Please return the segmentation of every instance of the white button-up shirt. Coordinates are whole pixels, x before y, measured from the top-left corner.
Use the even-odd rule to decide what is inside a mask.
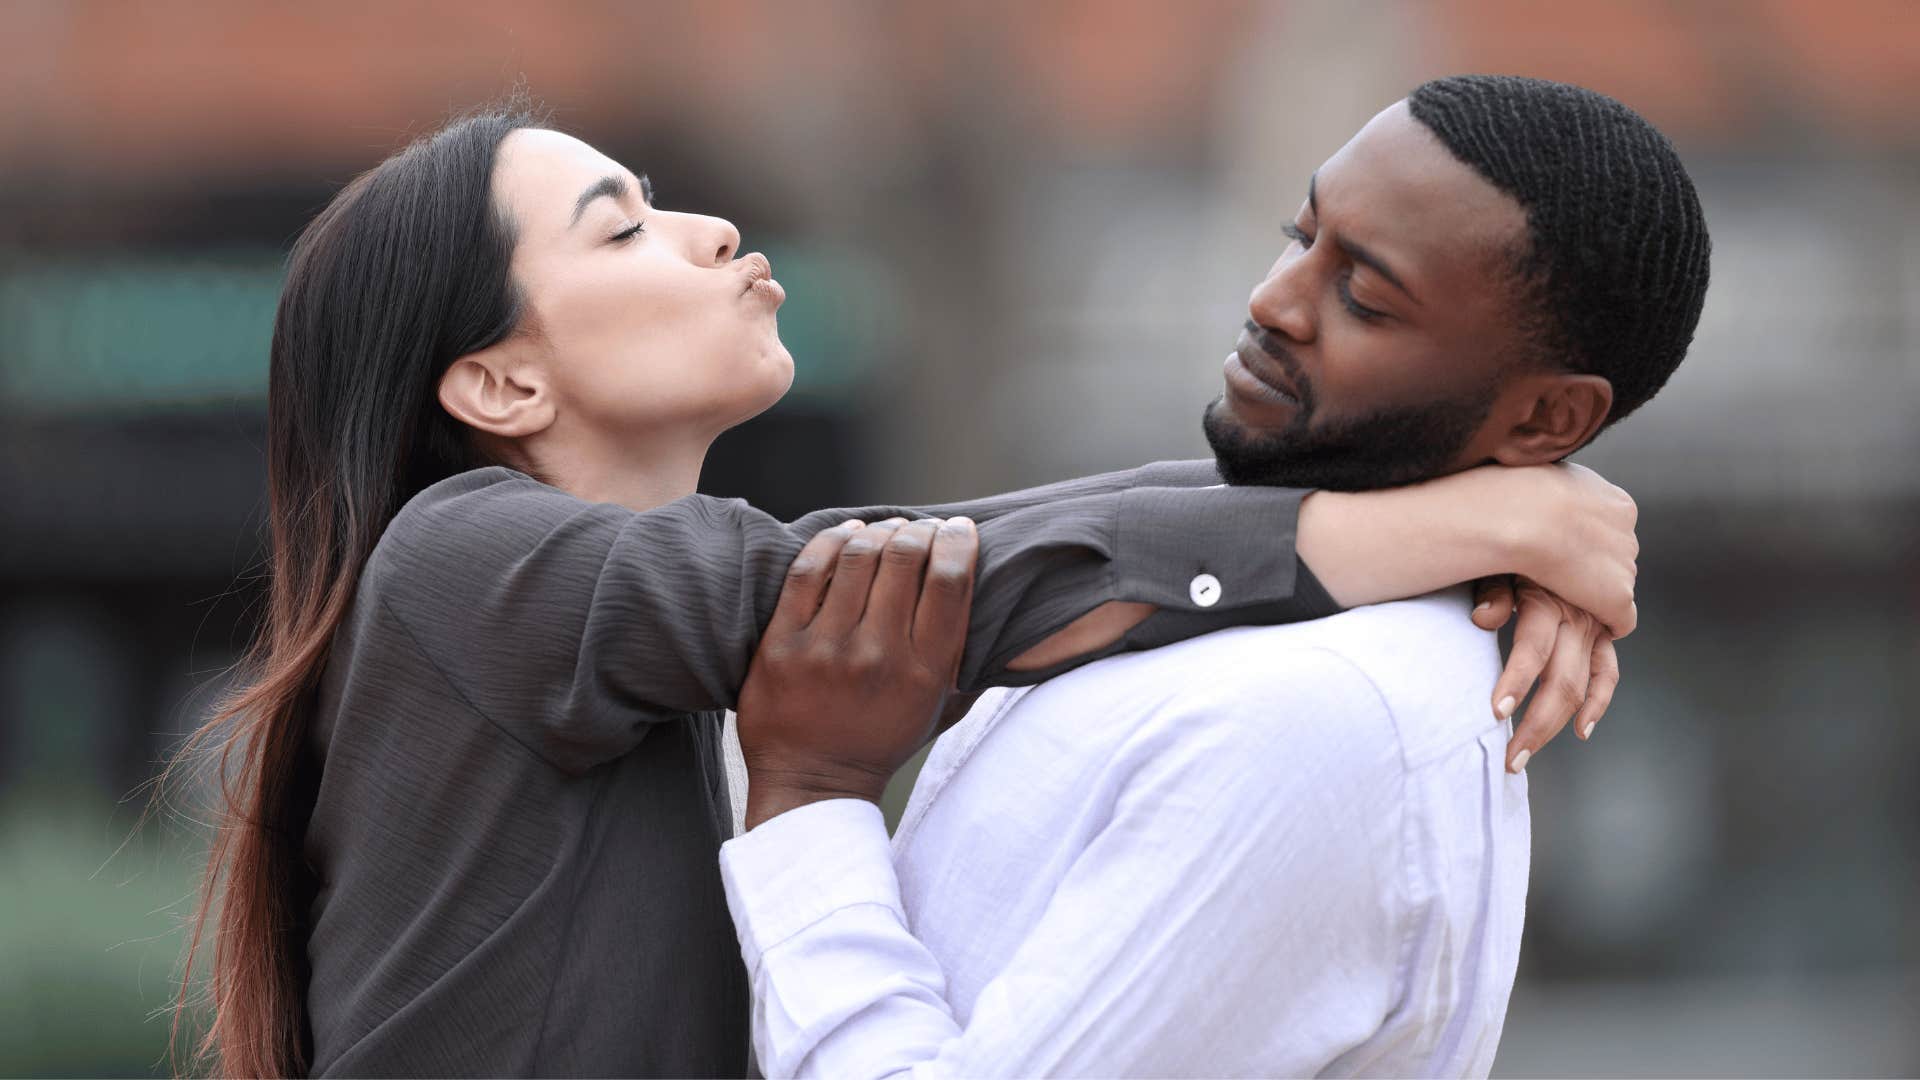
[[[755,1047],[768,1076],[1210,1075],[1486,1075],[1492,1063],[1518,958],[1530,845],[1525,779],[1503,771],[1508,728],[1488,711],[1499,660],[1492,635],[1472,627],[1458,590],[1291,626],[1238,629],[1094,663],[1027,691],[994,691],[936,745],[891,845],[876,807],[851,799],[818,803],[779,816],[722,847],[722,872],[753,986]]]

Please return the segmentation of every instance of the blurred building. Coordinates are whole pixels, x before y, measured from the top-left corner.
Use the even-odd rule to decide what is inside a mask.
[[[873,499],[929,501],[1166,457],[1205,455],[1197,424],[1254,283],[1277,253],[1311,171],[1373,114],[1428,76],[1473,69],[1576,81],[1620,97],[1675,137],[1699,186],[1715,239],[1714,282],[1694,352],[1662,396],[1581,458],[1635,493],[1643,509],[1642,631],[1621,646],[1626,682],[1592,747],[1558,743],[1533,767],[1535,870],[1528,943],[1499,1070],[1517,1075],[1912,1073],[1920,1068],[1920,943],[1906,915],[1920,900],[1917,692],[1902,678],[1920,652],[1920,199],[1920,6],[1901,0],[1344,3],[1109,0],[951,5],[862,2],[529,5],[492,0],[385,5],[9,1],[0,19],[0,475],[9,493],[0,553],[0,840],[15,857],[0,881],[0,986],[0,1073],[143,1072],[159,1062],[167,965],[179,944],[163,911],[191,884],[174,849],[142,840],[110,859],[138,808],[116,807],[197,713],[246,636],[257,587],[266,342],[286,246],[340,183],[448,114],[525,82],[566,127],[654,178],[663,205],[727,215],[774,258],[791,293],[781,323],[800,370],[795,395],[717,446],[705,486],[782,512]]]

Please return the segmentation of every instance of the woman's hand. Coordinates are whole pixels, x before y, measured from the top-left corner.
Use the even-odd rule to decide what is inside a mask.
[[[1509,742],[1507,753],[1508,771],[1519,773],[1531,757],[1573,720],[1577,737],[1586,741],[1610,704],[1621,675],[1612,638],[1593,616],[1530,581],[1502,576],[1483,580],[1477,587],[1473,621],[1485,630],[1497,630],[1511,618],[1517,604],[1519,615],[1510,656],[1491,698],[1495,715],[1507,720],[1538,678],[1542,684]]]
[[[779,603],[750,667],[737,708],[742,752],[749,774],[746,827],[811,802],[846,797],[877,801],[890,777],[932,734],[956,679],[970,612],[978,539],[971,520],[890,521],[864,526],[854,521],[816,534],[791,565]]]
[[[1566,461],[1555,465],[1523,469],[1487,468],[1499,471],[1478,478],[1508,491],[1509,507],[1524,534],[1521,546],[1531,554],[1517,571],[1578,609],[1597,617],[1614,639],[1627,637],[1638,624],[1634,593],[1637,570],[1637,507],[1629,494],[1586,467]]]

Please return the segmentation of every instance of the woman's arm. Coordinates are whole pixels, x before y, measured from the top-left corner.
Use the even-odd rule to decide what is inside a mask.
[[[390,525],[365,573],[361,602],[383,604],[444,677],[488,716],[568,768],[585,768],[626,751],[653,720],[732,705],[793,558],[810,537],[844,519],[924,518],[924,510],[891,506],[822,511],[785,524],[740,501],[691,496],[645,512],[585,502],[512,470],[493,467],[449,478],[417,496]],[[1292,541],[1300,490],[1101,485],[1090,494],[1070,482],[1038,500],[1029,492],[958,505],[981,519],[979,573],[959,684],[967,690],[1010,681],[1005,661],[1102,603],[1118,599],[1176,611],[1284,605],[1294,594],[1298,568]],[[1192,582],[1205,573],[1221,585],[1198,600]],[[1290,617],[1326,615],[1335,608],[1322,599]]]
[[[1636,508],[1628,494],[1582,466],[1564,464],[1519,468],[1486,466],[1400,488],[1355,493],[1320,491],[1305,495],[1297,521],[1297,555],[1310,574],[1301,574],[1289,602],[1308,608],[1352,607],[1415,596],[1460,583],[1505,574],[1522,574],[1600,620],[1616,638],[1631,633],[1637,618],[1633,600]],[[1149,648],[1235,624],[1290,621],[1285,611],[1163,612],[1148,604],[1113,602],[1087,613],[1009,663],[1011,671],[1052,676],[1074,660],[1112,648]],[[1535,665],[1519,682],[1530,687],[1541,666]],[[1324,588],[1323,601],[1307,595]]]
[[[424,491],[394,520],[366,571],[366,591],[391,610],[442,674],[508,728],[532,726],[527,740],[569,767],[589,767],[629,749],[652,720],[732,705],[793,558],[811,536],[842,521],[964,515],[979,519],[978,583],[958,681],[960,690],[1031,682],[1099,657],[1240,624],[1294,621],[1335,613],[1340,596],[1353,600],[1398,587],[1408,596],[1487,573],[1519,568],[1554,589],[1554,577],[1532,568],[1527,535],[1501,513],[1551,515],[1572,504],[1543,497],[1542,480],[1436,480],[1460,489],[1452,498],[1406,491],[1343,498],[1309,522],[1315,534],[1367,543],[1385,531],[1461,530],[1413,557],[1384,545],[1372,557],[1421,567],[1412,574],[1377,570],[1343,550],[1332,550],[1327,590],[1301,567],[1293,541],[1305,491],[1261,488],[1127,486],[1117,480],[1073,481],[1047,489],[928,509],[882,507],[821,511],[785,524],[740,501],[691,496],[643,513],[581,500],[512,470],[496,468],[461,474]],[[1115,602],[1159,616],[1130,633],[1125,627],[1032,670],[1011,666],[1076,619]],[[1488,513],[1463,511],[1485,488],[1508,496]],[[1162,479],[1150,465],[1129,479]]]
[[[1519,468],[1485,466],[1403,488],[1367,493],[1317,492],[1305,500],[1300,514],[1298,552],[1338,604],[1349,607],[1422,594],[1445,586],[1500,574],[1522,574],[1600,619],[1616,638],[1629,635],[1636,623],[1633,595],[1637,510],[1629,495],[1584,467],[1568,464]]]
[[[1131,489],[1148,487],[1191,488],[1222,486],[1222,480],[1212,459],[1154,461],[1135,468],[1070,479],[974,499],[913,507],[913,514],[937,518],[966,517],[977,522],[987,522],[1014,512],[1082,497],[1114,494]]]

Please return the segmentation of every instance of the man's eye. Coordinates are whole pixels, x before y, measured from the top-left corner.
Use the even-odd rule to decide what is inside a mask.
[[[614,242],[623,242],[632,238],[644,230],[644,221],[614,234],[609,239]]]
[[[1357,302],[1351,291],[1351,280],[1352,274],[1350,270],[1337,280],[1337,289],[1341,302],[1352,315],[1365,322],[1373,322],[1385,317],[1383,313],[1367,307]]]
[[[1295,224],[1289,223],[1282,227],[1283,234],[1295,242],[1300,243],[1303,249],[1312,247],[1313,239]]]

